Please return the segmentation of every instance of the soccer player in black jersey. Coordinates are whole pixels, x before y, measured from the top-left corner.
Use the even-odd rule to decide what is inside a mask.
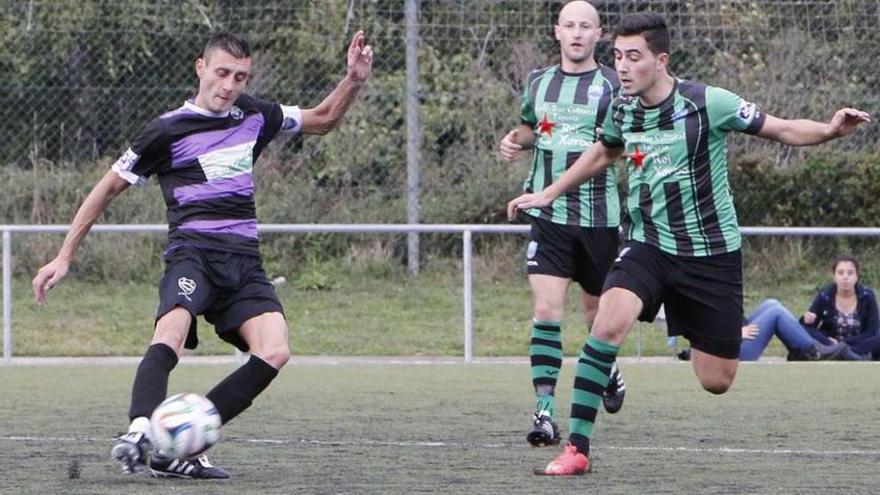
[[[531,223],[526,265],[533,298],[533,320],[530,351],[531,376],[536,398],[535,414],[527,439],[530,444],[540,446],[558,443],[560,435],[555,419],[555,390],[563,359],[561,327],[565,298],[572,279],[578,283],[586,321],[589,326],[595,315],[602,286],[618,249],[619,238],[620,210],[616,171],[611,167],[606,172],[560,197],[551,206],[524,212]],[[602,122],[619,87],[619,82],[613,69],[598,64],[594,57],[594,48],[602,34],[598,11],[588,2],[578,0],[567,3],[561,8],[554,30],[560,46],[561,64],[531,71],[522,98],[521,124],[504,136],[499,147],[502,158],[509,161],[515,160],[523,149],[533,149],[532,167],[524,185],[526,192],[538,192],[553,183],[598,137],[596,129]],[[624,380],[615,363],[609,383],[603,393],[603,405],[608,413],[615,413],[621,408],[625,395]]]
[[[635,320],[652,321],[662,303],[671,329],[690,339],[694,371],[705,390],[718,395],[729,390],[737,370],[743,313],[741,239],[727,174],[726,134],[739,131],[793,146],[813,145],[851,134],[858,124],[871,121],[868,113],[848,108],[839,109],[828,122],[782,119],[762,112],[757,106],[724,89],[675,78],[668,72],[670,37],[664,18],[653,13],[624,16],[615,30],[615,67],[621,83],[621,95],[612,103],[599,139],[553,184],[538,193],[522,195],[508,203],[508,215],[513,216],[517,209],[545,207],[562,193],[599,174],[620,157],[627,157],[628,189],[626,204],[630,220],[625,242],[605,282],[591,334],[580,356],[572,404],[572,430],[564,452],[536,474],[570,475],[588,472],[590,440],[601,392],[605,388],[612,363]]]
[[[252,166],[263,149],[279,133],[325,134],[337,125],[372,72],[373,53],[362,32],[356,33],[347,49],[347,75],[317,107],[306,109],[260,100],[244,93],[253,64],[247,40],[227,32],[212,35],[194,66],[200,82],[197,95],[154,120],[132,139],[130,147],[86,196],[56,257],[39,270],[33,281],[35,300],[45,304],[47,292],[61,281],[85,236],[111,200],[131,186],[156,175],[164,195],[169,226],[164,275],[160,283],[154,336],[135,375],[129,412],[130,430],[116,440],[110,456],[128,474],[149,469],[152,475],[200,479],[227,478],[227,471],[211,465],[204,456],[185,460],[171,459],[151,448],[149,416],[167,394],[168,379],[184,347],[192,349],[197,345],[196,315],[204,315],[220,337],[250,355],[249,360],[206,394],[225,424],[245,410],[272,381],[290,357],[286,319],[279,300],[264,271],[259,252]]]

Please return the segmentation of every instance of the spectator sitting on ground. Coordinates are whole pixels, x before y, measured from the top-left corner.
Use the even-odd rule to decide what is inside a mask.
[[[820,290],[810,307],[801,319],[812,337],[821,344],[830,345],[840,342],[847,343],[848,349],[843,355],[846,360],[859,360],[880,359],[880,319],[876,297],[873,290],[859,283],[859,264],[856,258],[847,255],[837,257],[832,266],[833,282]]]
[[[787,309],[777,299],[767,299],[746,319],[742,328],[742,341],[740,349],[740,361],[757,361],[775,334],[789,351],[788,360],[822,360],[837,359],[848,350],[848,346],[842,342],[825,343],[819,341],[812,336],[806,327],[801,324],[791,312]]]
[[[801,361],[844,359],[850,346],[842,342],[822,343],[812,336],[808,328],[799,322],[795,316],[776,299],[765,299],[754,312],[745,319],[742,328],[742,339],[739,361],[755,361],[759,359],[774,335],[778,337],[788,351],[788,360]],[[685,349],[677,354],[680,360],[689,360],[689,350]]]

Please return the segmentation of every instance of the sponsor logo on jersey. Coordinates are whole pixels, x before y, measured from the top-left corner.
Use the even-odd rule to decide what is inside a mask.
[[[247,173],[251,173],[253,168],[253,151],[256,141],[252,141],[238,145],[220,149],[198,156],[199,163],[202,168],[206,178],[210,181],[232,177]]]

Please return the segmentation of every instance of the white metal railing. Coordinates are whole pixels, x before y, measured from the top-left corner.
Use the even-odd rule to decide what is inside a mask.
[[[457,233],[463,236],[463,284],[464,362],[471,362],[473,358],[472,269],[472,234],[524,234],[529,232],[529,225],[430,224],[264,224],[259,226],[260,233],[343,233],[347,234],[368,233]],[[12,357],[12,257],[11,238],[13,233],[67,233],[69,225],[0,225],[2,233],[3,326],[3,360],[10,363]],[[744,236],[773,236],[777,235],[794,236],[880,236],[880,228],[822,227],[744,227],[740,229]],[[167,233],[167,224],[128,224],[124,225],[94,225],[90,232],[98,233]]]

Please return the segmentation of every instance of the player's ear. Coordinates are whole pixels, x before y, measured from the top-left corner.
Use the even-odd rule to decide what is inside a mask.
[[[555,38],[558,42],[560,39],[560,34],[559,36],[560,27],[558,23],[556,24],[554,24],[554,32]]]
[[[206,64],[204,57],[200,57],[196,59],[194,66],[196,74],[201,78],[203,75],[205,70]]]
[[[667,53],[660,53],[657,57],[657,68],[658,70],[667,68],[669,60],[669,54]]]

